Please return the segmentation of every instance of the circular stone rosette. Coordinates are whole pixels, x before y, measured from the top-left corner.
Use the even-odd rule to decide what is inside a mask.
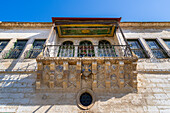
[[[90,89],[83,89],[78,92],[76,100],[77,102],[78,107],[82,108],[80,109],[88,110],[89,109],[94,105],[95,101],[95,96],[92,90]]]

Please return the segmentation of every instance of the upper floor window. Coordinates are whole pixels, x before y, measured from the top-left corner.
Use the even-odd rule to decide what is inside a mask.
[[[78,49],[78,57],[91,57],[95,56],[94,49],[94,47],[90,41],[83,41],[81,42],[80,43]]]
[[[132,39],[134,40],[127,40],[129,45],[130,45],[131,50],[139,57],[137,58],[147,58],[146,54],[142,47],[137,39]]]
[[[15,59],[19,57],[25,46],[27,42],[27,40],[17,40],[17,43],[16,41],[13,48],[12,48],[8,51],[7,52],[6,54],[5,52],[5,57],[3,58],[14,58]]]
[[[45,40],[35,40],[31,49],[26,52],[25,55],[26,55],[25,58],[35,58],[42,52],[44,43],[45,43]]]
[[[166,39],[164,40],[166,44],[170,49],[170,39]]]
[[[58,56],[61,57],[74,57],[74,47],[73,42],[69,41],[64,42],[61,46],[60,45]]]
[[[158,43],[156,40],[146,40],[146,41],[150,48],[152,52],[156,58],[167,58],[167,55],[162,48]]]
[[[111,46],[110,42],[109,42],[105,40],[101,40],[100,42],[99,40],[98,51],[98,56],[101,57],[115,57],[116,55],[116,54],[115,50],[113,46]]]
[[[4,48],[5,48],[9,41],[10,40],[0,40],[0,54]]]

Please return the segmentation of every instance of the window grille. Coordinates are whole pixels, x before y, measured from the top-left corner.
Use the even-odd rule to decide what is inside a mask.
[[[157,42],[156,40],[146,40],[146,41],[150,48],[152,52],[156,58],[167,58],[167,56],[163,49],[161,47]]]
[[[25,58],[35,58],[42,52],[44,43],[45,43],[45,40],[35,40],[33,44],[32,49],[30,49],[30,50],[26,52],[26,54]]]
[[[167,46],[170,48],[170,40],[164,40]]]
[[[135,40],[128,40],[128,44],[129,44],[131,49],[138,57],[139,58],[147,58],[147,56],[145,52],[137,39]]]
[[[94,51],[94,47],[90,41],[83,41],[81,42],[80,43],[78,49],[78,57],[94,57],[95,55]]]
[[[0,54],[4,48],[5,48],[9,41],[10,40],[0,40]]]
[[[15,42],[14,47],[8,51],[5,55],[5,58],[9,58],[8,59],[12,58],[17,59],[20,55],[25,46],[25,44],[28,42],[25,40],[17,40],[19,41]]]
[[[74,57],[74,48],[75,50],[73,43],[74,42],[68,41],[64,42],[60,47],[59,50],[58,57]]]
[[[116,57],[116,53],[114,48],[115,47],[111,46],[110,42],[109,42],[105,40],[101,40],[103,41],[99,41],[98,50],[98,56],[101,57]]]

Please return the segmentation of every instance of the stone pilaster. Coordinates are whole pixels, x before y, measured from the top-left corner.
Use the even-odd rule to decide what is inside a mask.
[[[119,61],[119,67],[118,71],[119,69],[118,74],[118,86],[121,88],[123,88],[125,83],[124,80],[124,62],[123,61]]]
[[[111,86],[110,77],[111,73],[110,75],[111,71],[111,63],[108,61],[106,61],[105,64],[105,82],[106,88],[110,88]]]
[[[92,71],[93,75],[92,79],[93,77],[92,81],[93,80],[92,84],[92,88],[97,88],[97,74],[96,76],[97,72],[97,61],[93,61],[95,62],[92,62]]]
[[[64,61],[63,64],[63,87],[64,89],[68,87],[68,83],[67,85],[68,81],[69,69],[69,68],[68,64],[69,66],[68,62]]]
[[[40,89],[42,77],[43,67],[43,63],[41,62],[37,62],[37,72],[36,85],[36,89]]]
[[[76,84],[78,85],[76,85],[79,90],[81,87],[81,61],[77,61],[76,70]]]

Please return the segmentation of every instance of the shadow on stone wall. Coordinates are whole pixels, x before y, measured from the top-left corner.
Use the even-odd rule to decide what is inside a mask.
[[[42,92],[35,90],[36,73],[1,73],[0,76],[0,105],[22,105],[26,106],[43,105],[52,105],[50,106],[57,105],[77,105],[76,100],[77,92],[74,92],[74,89],[73,91],[69,93],[65,92],[59,92],[55,91],[49,92],[50,91]],[[96,103],[98,101],[106,102],[104,101],[109,101],[110,99],[114,101],[117,98],[121,99],[122,98],[129,95],[129,100],[130,102],[133,98],[133,94],[136,94],[134,93],[124,93],[118,94],[101,92],[100,94],[95,94],[96,99]]]

